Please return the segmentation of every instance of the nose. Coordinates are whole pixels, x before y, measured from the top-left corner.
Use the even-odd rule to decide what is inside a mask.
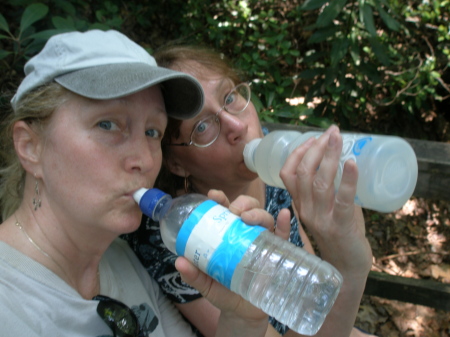
[[[230,144],[235,144],[241,141],[245,135],[248,129],[248,125],[240,117],[240,115],[235,115],[231,114],[224,110],[220,112],[219,116],[221,124],[221,132],[223,132]]]
[[[126,156],[125,167],[128,172],[132,172],[147,173],[155,168],[158,169],[158,163],[161,164],[161,151],[160,146],[156,149],[149,144],[148,138],[144,135],[138,137],[134,137],[128,144],[125,150],[127,152]]]

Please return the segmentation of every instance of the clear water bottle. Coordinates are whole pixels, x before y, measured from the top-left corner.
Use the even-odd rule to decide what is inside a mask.
[[[168,249],[177,255],[184,256],[203,271],[265,312],[298,333],[312,336],[319,330],[336,299],[342,284],[342,276],[333,266],[289,242],[278,237],[263,227],[246,225],[239,217],[233,214],[226,208],[200,194],[188,194],[172,199],[171,196],[157,189],[139,189],[134,196],[143,213],[160,223],[161,236]]]
[[[365,208],[383,212],[391,212],[401,208],[412,195],[416,186],[418,173],[418,167],[416,155],[409,143],[399,137],[390,136],[342,133],[343,145],[339,166],[334,183],[337,191],[341,181],[344,163],[349,159],[355,160],[359,173],[355,203]],[[310,132],[302,133],[295,131],[283,131],[279,130],[268,133],[264,138],[254,139],[244,147],[244,162],[249,169],[257,174],[266,184],[281,188],[285,188],[279,174],[287,158],[292,151],[311,137],[319,137],[322,132]]]

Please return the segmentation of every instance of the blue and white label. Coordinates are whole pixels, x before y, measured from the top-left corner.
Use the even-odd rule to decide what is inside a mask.
[[[343,146],[341,154],[337,172],[334,182],[336,190],[339,186],[342,178],[343,169],[345,162],[350,159],[357,163],[357,158],[361,153],[363,149],[366,145],[372,141],[372,137],[368,136],[364,136],[352,134],[342,134],[343,142]]]
[[[176,248],[177,254],[185,257],[194,263],[196,266],[222,284],[229,288],[234,271],[237,265],[241,260],[251,243],[258,237],[260,233],[266,229],[260,226],[251,226],[247,225],[237,216],[232,213],[226,208],[213,201],[209,200],[199,205],[191,214],[183,225],[177,237],[176,244]]]
[[[361,152],[366,145],[367,144],[372,141],[372,137],[368,136],[367,137],[363,137],[355,140],[354,144],[352,148],[353,149],[352,151],[355,156],[359,156],[361,153]]]

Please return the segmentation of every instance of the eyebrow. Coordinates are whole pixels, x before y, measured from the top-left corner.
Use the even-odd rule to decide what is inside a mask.
[[[223,88],[226,84],[230,84],[231,87],[233,87],[233,82],[230,78],[226,77],[224,77],[220,82],[217,87],[218,90],[215,91],[218,91]]]

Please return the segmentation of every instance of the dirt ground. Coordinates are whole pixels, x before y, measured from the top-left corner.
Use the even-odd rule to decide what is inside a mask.
[[[393,213],[385,214],[364,210],[366,221],[367,235],[372,247],[374,258],[372,270],[390,274],[421,279],[431,279],[450,284],[450,202],[427,200],[413,197],[401,210]],[[362,300],[356,326],[382,337],[400,337],[404,336],[425,337],[450,337],[450,312],[434,309],[427,307],[365,295]]]

